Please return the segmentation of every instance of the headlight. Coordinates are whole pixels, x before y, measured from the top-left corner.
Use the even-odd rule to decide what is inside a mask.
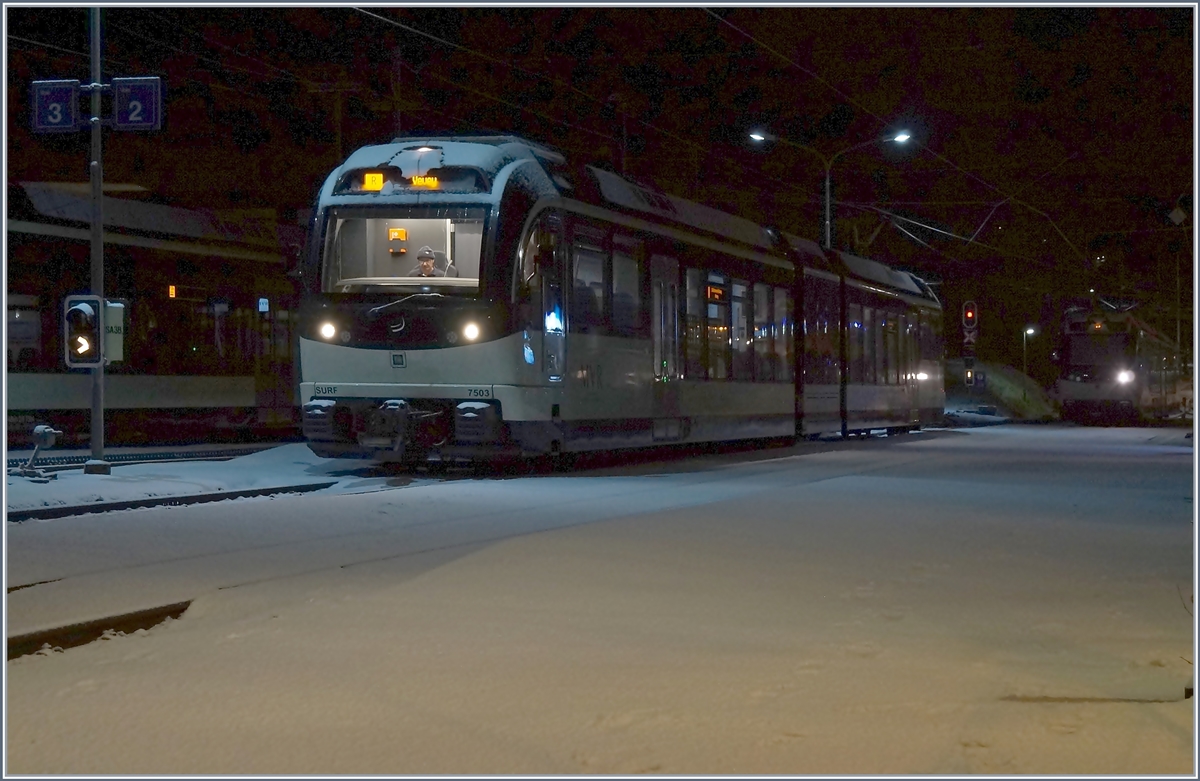
[[[329,322],[326,322],[321,325],[319,329],[319,333],[321,337],[327,340],[331,340],[334,336],[336,332],[336,328],[334,324]]]
[[[916,375],[916,379],[919,381],[923,381],[927,380],[929,376],[926,372],[918,372]]]
[[[480,334],[480,330],[477,324],[473,323],[468,323],[463,329],[463,335],[466,340],[473,341],[478,338]]]
[[[1127,384],[1133,381],[1134,377],[1133,372],[1126,370],[1122,370],[1117,377],[1118,382],[1122,384]]]

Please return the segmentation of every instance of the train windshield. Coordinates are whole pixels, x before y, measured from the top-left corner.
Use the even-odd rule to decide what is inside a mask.
[[[415,206],[382,209],[370,208],[335,207],[330,210],[322,261],[322,291],[330,293],[378,293],[401,292],[407,289],[434,289],[444,293],[469,295],[478,293],[488,208],[483,206]]]
[[[1072,368],[1083,368],[1104,366],[1124,358],[1129,352],[1130,341],[1128,333],[1104,333],[1096,334],[1071,335],[1068,340],[1068,365]]]

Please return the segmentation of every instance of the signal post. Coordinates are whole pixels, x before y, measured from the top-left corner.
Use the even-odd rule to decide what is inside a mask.
[[[962,312],[964,379],[965,384],[969,389],[975,385],[975,355],[978,332],[978,309],[976,304],[972,299],[963,303]]]
[[[62,322],[66,364],[73,368],[89,368],[92,374],[91,459],[84,466],[85,473],[110,474],[111,467],[104,459],[104,367],[107,360],[120,360],[120,354],[106,355],[105,311],[108,307],[104,299],[102,126],[108,125],[118,130],[159,130],[162,116],[161,81],[158,77],[115,78],[109,85],[101,83],[101,25],[99,7],[90,9],[91,83],[82,86],[78,80],[32,81],[32,130],[39,133],[75,132],[86,127],[91,130],[91,161],[89,167],[92,197],[91,241],[91,295],[69,297],[65,300]],[[81,123],[77,118],[81,91],[90,95],[90,116]],[[106,92],[112,93],[113,115],[111,119],[101,118],[102,94]]]

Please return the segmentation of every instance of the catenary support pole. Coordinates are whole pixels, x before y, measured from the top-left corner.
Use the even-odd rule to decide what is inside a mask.
[[[91,447],[91,459],[85,466],[85,473],[110,474],[110,467],[104,460],[104,352],[105,330],[103,239],[103,188],[101,110],[102,91],[101,82],[101,9],[93,6],[90,10],[91,109],[90,114],[92,159],[89,167],[91,183],[92,203],[91,238],[91,293],[100,299],[99,310],[96,314],[100,341],[98,363],[92,368]]]

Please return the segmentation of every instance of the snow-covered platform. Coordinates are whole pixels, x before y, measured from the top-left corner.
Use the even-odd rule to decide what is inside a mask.
[[[304,444],[287,444],[221,461],[178,461],[124,464],[114,463],[109,474],[85,474],[82,469],[68,469],[51,472],[55,477],[46,483],[10,475],[6,478],[6,507],[8,521],[34,520],[101,511],[198,502],[335,488],[360,489],[373,482],[382,483],[384,478],[363,480],[355,468],[364,464],[317,457]],[[45,456],[62,455],[63,451],[47,450]],[[21,452],[10,452],[9,457],[21,456]]]

